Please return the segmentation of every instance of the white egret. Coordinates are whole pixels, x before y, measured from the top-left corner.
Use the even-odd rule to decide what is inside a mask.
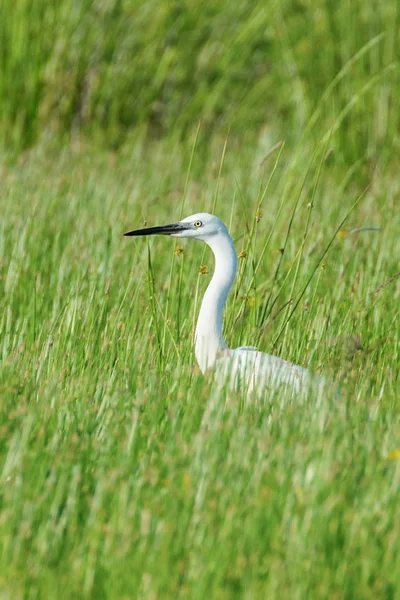
[[[253,347],[240,347],[232,350],[226,345],[222,331],[223,312],[227,297],[235,279],[237,268],[237,259],[234,245],[226,226],[220,219],[210,213],[198,213],[172,224],[141,229],[128,232],[126,236],[168,235],[173,237],[199,239],[207,244],[213,252],[215,259],[215,268],[213,276],[207,288],[201,305],[195,333],[195,354],[200,369],[203,373],[208,369],[214,369],[218,380],[222,382],[227,381],[230,387],[237,388],[245,384],[248,393],[255,391],[257,395],[268,390],[273,390],[282,385],[286,386],[292,394],[309,388],[312,381],[321,380],[317,378],[312,378],[308,370],[279,358],[259,351]]]

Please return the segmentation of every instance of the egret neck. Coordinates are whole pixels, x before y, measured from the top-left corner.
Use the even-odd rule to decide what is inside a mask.
[[[215,268],[214,273],[205,293],[200,310],[195,333],[195,353],[197,361],[202,372],[214,365],[219,351],[226,348],[222,330],[223,310],[230,290],[235,279],[237,268],[237,261],[235,249],[232,239],[226,231],[220,231],[204,240],[213,252],[215,259]]]

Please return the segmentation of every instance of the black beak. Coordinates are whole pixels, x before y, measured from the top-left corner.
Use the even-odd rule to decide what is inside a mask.
[[[126,236],[143,236],[159,234],[160,235],[170,235],[182,231],[186,230],[190,228],[190,226],[182,223],[178,223],[170,224],[166,225],[140,229],[131,231],[124,234]]]

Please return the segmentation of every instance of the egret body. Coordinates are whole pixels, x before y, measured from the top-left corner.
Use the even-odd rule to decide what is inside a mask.
[[[197,213],[173,224],[136,230],[126,233],[125,236],[168,235],[174,237],[200,239],[212,249],[215,259],[215,268],[213,276],[207,288],[201,305],[195,333],[195,353],[198,364],[203,373],[209,369],[214,369],[218,380],[222,382],[227,381],[230,387],[246,386],[248,392],[256,391],[258,394],[268,389],[273,390],[282,385],[289,387],[292,392],[296,393],[308,388],[311,382],[311,377],[308,370],[276,357],[259,351],[252,347],[241,347],[234,349],[227,347],[222,332],[223,312],[227,297],[235,279],[237,268],[237,259],[234,245],[226,226],[218,217],[208,213]]]

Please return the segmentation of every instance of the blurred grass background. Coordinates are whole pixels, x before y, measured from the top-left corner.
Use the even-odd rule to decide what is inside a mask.
[[[361,157],[374,162],[398,149],[399,113],[397,101],[400,82],[397,67],[399,50],[400,8],[395,0],[383,3],[284,0],[280,2],[230,2],[221,0],[211,6],[197,0],[164,2],[154,0],[57,2],[20,0],[4,0],[0,9],[1,113],[1,141],[21,149],[31,145],[45,133],[69,137],[84,134],[97,137],[108,147],[119,147],[133,129],[144,128],[151,139],[173,134],[183,139],[191,135],[194,124],[201,120],[203,132],[230,131],[232,135],[257,136],[260,129],[268,125],[277,137],[295,143],[303,134],[313,117],[313,138],[318,138],[322,128],[328,129],[334,120],[341,120],[340,132],[336,141],[343,161],[353,161]]]
[[[272,598],[382,598],[396,600],[400,593],[399,509],[400,472],[399,407],[400,334],[399,327],[400,186],[399,173],[399,2],[277,0],[228,2],[115,0],[3,0],[0,9],[0,598]],[[278,396],[256,406],[240,396],[221,397],[194,364],[192,333],[200,301],[213,269],[212,256],[199,245],[159,238],[149,241],[123,239],[122,233],[148,222],[155,225],[177,220],[180,215],[212,209],[228,223],[240,257],[238,279],[228,301],[225,332],[231,346],[257,343],[264,352],[277,353],[341,383],[342,397],[328,394],[317,407],[312,397],[290,405]],[[337,225],[360,195],[362,199],[336,237]],[[350,232],[367,225],[380,231]]]

